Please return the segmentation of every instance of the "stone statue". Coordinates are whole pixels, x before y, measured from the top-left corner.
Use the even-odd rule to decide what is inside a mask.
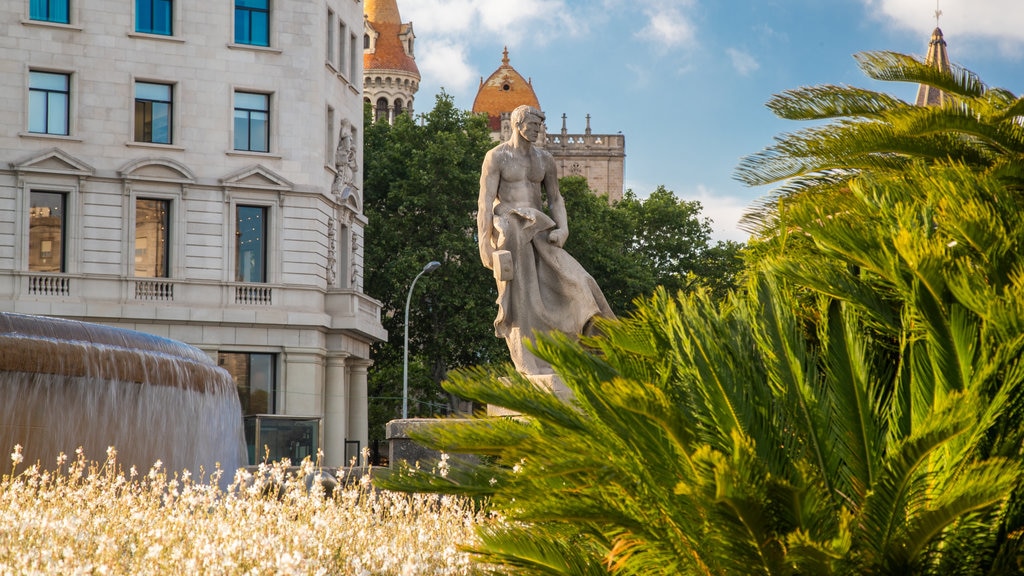
[[[594,316],[615,317],[597,283],[563,247],[568,235],[567,213],[558,186],[556,167],[553,156],[535,145],[545,117],[538,109],[523,105],[511,112],[511,138],[487,152],[482,166],[478,218],[478,234],[480,254],[484,266],[493,270],[498,290],[498,313],[494,323],[496,336],[505,338],[517,371],[527,375],[548,375],[554,373],[549,365],[530,353],[524,345],[524,340],[532,340],[535,332],[559,331],[573,336],[589,332]],[[547,213],[544,209],[543,190],[547,199]]]
[[[336,174],[332,187],[332,191],[340,201],[348,204],[357,211],[361,209],[360,200],[355,182],[355,175],[358,170],[358,163],[356,157],[356,130],[347,119],[342,119],[340,129],[339,137],[334,159]]]

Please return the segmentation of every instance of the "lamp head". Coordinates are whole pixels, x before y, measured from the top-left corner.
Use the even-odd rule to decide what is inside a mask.
[[[437,261],[431,261],[425,265],[422,271],[424,273],[428,273],[433,271],[440,267],[441,263]]]

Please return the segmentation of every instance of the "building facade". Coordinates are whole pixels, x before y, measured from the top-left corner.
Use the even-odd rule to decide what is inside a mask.
[[[360,0],[322,0],[288,3],[265,0],[11,0],[0,3],[2,120],[0,135],[0,311],[63,317],[139,330],[196,345],[235,376],[249,431],[263,434],[259,442],[249,437],[251,459],[260,460],[266,444],[276,457],[298,458],[322,448],[325,465],[340,465],[367,445],[366,386],[370,344],[385,337],[378,302],[362,293],[362,245],[366,220],[361,211],[362,99],[359,23],[364,19]]]
[[[583,133],[570,133],[566,126],[567,117],[563,113],[561,131],[555,134],[549,134],[545,123],[537,142],[555,158],[559,178],[569,176],[581,176],[586,178],[591,189],[599,194],[606,196],[610,202],[621,200],[623,195],[625,140],[624,134],[593,134],[590,125],[590,115],[586,115],[586,127]],[[519,105],[527,105],[542,110],[531,80],[522,76],[510,63],[507,47],[503,53],[501,64],[486,80],[482,78],[472,109],[474,113],[487,115],[492,138],[497,141],[505,141],[511,136],[510,114]]]
[[[375,122],[383,120],[393,123],[396,115],[403,114],[413,115],[413,103],[421,78],[415,60],[415,36],[411,22],[402,23],[396,0],[364,0],[363,83],[364,101],[372,107]]]

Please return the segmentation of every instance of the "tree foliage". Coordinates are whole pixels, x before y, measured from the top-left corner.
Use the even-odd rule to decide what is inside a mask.
[[[401,114],[392,125],[367,118],[364,145],[365,167],[365,213],[368,220],[365,245],[365,292],[383,302],[383,326],[389,331],[388,341],[373,345],[374,367],[370,370],[371,439],[382,439],[384,423],[400,415],[405,301],[413,278],[433,259],[443,266],[418,280],[410,305],[409,377],[410,415],[430,415],[454,400],[439,388],[451,368],[508,361],[504,340],[494,337],[496,288],[491,272],[480,264],[475,232],[480,170],[484,153],[494,145],[482,118],[457,110],[448,94],[440,94],[433,110],[417,122]],[[613,205],[589,189],[583,177],[562,178],[560,188],[567,204],[570,235],[565,248],[595,277],[616,314],[631,311],[634,299],[651,294],[659,284],[674,290],[712,284],[724,295],[742,265],[738,243],[710,245],[710,221],[700,216],[700,203],[681,200],[661,186],[645,200],[628,191],[623,201]]]
[[[974,73],[955,65],[946,73],[909,56],[888,51],[858,53],[855,57],[864,74],[875,80],[930,84],[946,94],[942,107],[919,107],[886,94],[860,88],[830,85],[800,88],[775,95],[767,106],[781,118],[819,122],[816,126],[777,136],[775,144],[742,160],[735,176],[748,185],[782,184],[746,217],[746,224],[754,232],[766,237],[785,225],[785,201],[798,193],[816,194],[822,203],[843,190],[848,179],[863,173],[898,173],[914,163],[932,164],[957,161],[980,172],[991,173],[1011,188],[1024,189],[1024,170],[1021,162],[1024,151],[1024,129],[1019,120],[1024,113],[1024,100],[1003,89],[987,87]]]
[[[602,335],[575,342],[557,334],[538,340],[537,353],[554,367],[576,399],[567,405],[513,372],[484,368],[458,370],[444,386],[458,395],[501,406],[525,415],[511,420],[479,418],[435,424],[419,438],[433,447],[485,456],[478,464],[465,463],[435,474],[402,467],[378,482],[384,487],[486,496],[503,518],[483,530],[482,560],[500,562],[529,574],[1024,574],[1024,198],[998,159],[976,163],[969,156],[852,155],[845,165],[837,150],[871,149],[876,131],[869,130],[833,150],[838,155],[820,170],[800,170],[786,178],[784,225],[773,228],[770,249],[756,244],[743,287],[717,303],[706,291],[673,296],[661,289],[620,320],[601,322]],[[821,114],[885,115],[893,99],[844,89],[808,94]],[[908,59],[878,77],[916,78],[956,92],[960,98],[985,91],[963,71],[951,77],[923,70]],[[981,152],[985,146],[957,127],[937,130],[915,146],[938,144]],[[844,140],[848,123],[799,139],[806,148]],[[805,148],[779,145],[774,166],[799,167]]]
[[[419,278],[410,302],[409,325],[409,379],[411,415],[435,413],[432,408],[450,402],[437,385],[451,368],[502,360],[506,353],[502,342],[493,337],[495,287],[489,271],[480,265],[477,245],[471,229],[475,217],[480,167],[484,153],[492,146],[486,124],[478,117],[456,109],[450,96],[441,93],[432,110],[417,123],[406,115],[399,115],[392,125],[367,119],[364,143],[365,159],[365,213],[368,220],[365,244],[365,292],[382,302],[382,322],[389,335],[388,341],[374,344],[372,354],[375,364],[370,373],[371,420],[371,438],[382,438],[384,422],[400,416],[405,303],[411,282],[429,261],[437,260],[442,267]]]

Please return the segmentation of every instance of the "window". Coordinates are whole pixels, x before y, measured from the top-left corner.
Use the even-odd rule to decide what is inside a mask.
[[[69,117],[70,83],[68,74],[31,71],[29,82],[29,132],[46,134],[69,135]]]
[[[340,72],[348,77],[348,71],[345,70],[348,63],[348,59],[346,53],[348,35],[346,23],[340,22],[339,26],[338,45],[338,58],[337,65]]]
[[[236,92],[234,99],[234,150],[265,152],[269,152],[269,95],[265,94],[242,92]]]
[[[375,121],[388,120],[388,103],[386,99],[382,97],[377,100],[376,107]]]
[[[135,85],[135,122],[134,141],[139,142],[145,142],[167,144],[172,143],[172,85],[138,82]]]
[[[64,252],[66,223],[65,197],[64,193],[54,192],[32,191],[30,195],[29,226],[29,270],[36,272],[65,272]]]
[[[274,354],[220,352],[218,356],[218,364],[230,373],[234,380],[241,404],[243,415],[266,414],[273,414],[275,410],[276,382],[275,373],[275,358]]]
[[[370,49],[370,37],[368,34],[364,34],[363,41],[363,49],[366,50]]]
[[[136,16],[136,32],[163,35],[172,35],[173,31],[172,24],[173,0],[135,0]]]
[[[326,38],[326,60],[331,63],[333,63],[334,51],[334,11],[328,8],[327,13]]]
[[[325,163],[333,166],[336,162],[335,155],[335,134],[334,130],[335,116],[335,112],[333,107],[327,105],[325,133],[326,134],[325,149]]]
[[[350,33],[349,43],[350,47],[349,54],[350,59],[349,66],[349,76],[350,82],[355,82],[357,77],[358,63],[357,58],[362,59],[362,53],[357,51],[358,45],[358,36],[354,33]]]
[[[396,118],[403,112],[403,103],[401,99],[396,99],[394,106],[394,114]]]
[[[69,0],[30,0],[30,19],[34,20],[68,24],[70,22],[69,17]]]
[[[135,236],[134,277],[162,278],[168,277],[169,249],[169,223],[170,201],[166,200],[137,198],[135,212]]]
[[[269,46],[269,0],[235,0],[235,43],[262,46]]]
[[[266,234],[267,208],[258,206],[247,206],[239,205],[236,209],[236,281],[240,282],[261,283],[266,282],[266,260],[267,251]]]

